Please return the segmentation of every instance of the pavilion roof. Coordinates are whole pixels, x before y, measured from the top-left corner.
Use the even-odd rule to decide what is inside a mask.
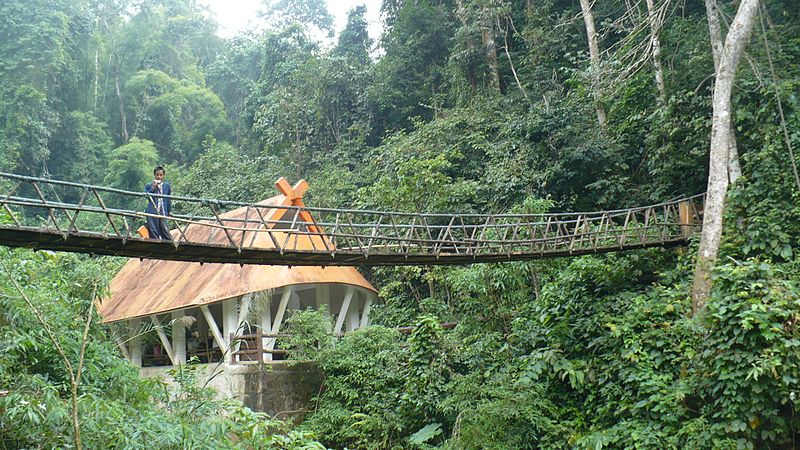
[[[110,283],[110,294],[97,306],[104,322],[112,322],[214,303],[249,293],[302,284],[341,284],[357,286],[372,291],[377,291],[354,267],[337,267],[249,265],[186,262],[144,259],[130,259]],[[255,230],[231,232],[236,243],[242,238],[253,247],[266,248],[276,248],[268,233],[254,231],[265,228],[255,208],[242,207],[220,215],[221,220],[231,219],[238,226]],[[228,236],[220,228],[198,225],[189,225],[184,231],[187,240],[194,242],[214,243],[224,245],[228,243]],[[276,185],[288,195],[280,195],[258,202],[259,206],[297,205],[302,206],[301,198],[306,186],[302,180],[293,190],[282,178]],[[323,248],[325,236],[295,235],[298,240],[297,249]],[[274,224],[270,224],[273,237],[280,242],[287,235],[274,228]],[[271,207],[265,216],[280,218],[284,211]],[[173,239],[179,238],[178,230],[172,230]]]

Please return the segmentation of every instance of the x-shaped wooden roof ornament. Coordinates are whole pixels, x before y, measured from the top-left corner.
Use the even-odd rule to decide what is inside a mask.
[[[292,187],[285,177],[280,177],[275,183],[276,188],[286,197],[283,203],[284,206],[289,206],[306,207],[302,199],[302,198],[308,188],[308,182],[305,180],[300,180]],[[306,223],[307,228],[311,232],[320,232],[319,228],[313,225],[314,222],[312,217],[308,211],[301,210],[299,214],[299,219]]]
[[[291,201],[291,206],[305,206],[302,201],[302,197],[308,188],[308,184],[306,180],[300,180],[293,188],[284,177],[280,177],[275,183],[276,188]]]

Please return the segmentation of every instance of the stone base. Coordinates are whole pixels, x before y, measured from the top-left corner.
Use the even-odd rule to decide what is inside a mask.
[[[280,420],[291,420],[296,423],[301,421],[308,410],[311,398],[320,392],[324,376],[320,368],[314,362],[276,361],[259,364],[200,364],[200,374],[198,382],[202,384],[209,380],[208,386],[216,390],[220,398],[233,398],[241,401],[252,410],[266,413]],[[146,367],[140,369],[140,377],[158,377],[168,382],[172,382],[166,372],[175,367]]]

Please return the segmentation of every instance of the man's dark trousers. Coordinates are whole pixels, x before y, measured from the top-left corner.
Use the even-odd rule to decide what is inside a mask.
[[[155,217],[147,217],[147,226],[150,237],[152,239],[171,240],[171,236],[168,229],[167,224],[167,220]]]

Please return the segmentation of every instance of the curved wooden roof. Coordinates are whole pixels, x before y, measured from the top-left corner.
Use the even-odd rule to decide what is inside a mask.
[[[157,260],[145,260],[131,259],[110,283],[110,295],[97,306],[105,323],[172,311],[189,307],[210,304],[254,292],[300,284],[321,284],[325,283],[353,285],[376,292],[375,288],[353,267],[274,266],[260,265],[210,264]],[[188,241],[226,244],[228,238],[221,229],[190,224],[184,232]],[[222,219],[250,219],[250,223],[245,222],[244,228],[263,229],[257,212],[251,208],[240,208],[221,215]],[[275,248],[268,234],[247,231],[243,237],[239,231],[232,236],[237,242],[242,238],[254,247]],[[290,186],[287,195],[280,195],[258,203],[265,206],[298,204],[301,195],[294,196]],[[322,238],[318,236],[300,236],[297,248],[323,248]],[[279,216],[282,211],[271,208],[266,216]],[[272,235],[280,242],[282,233],[273,230]],[[178,238],[178,230],[172,230],[173,238]]]

